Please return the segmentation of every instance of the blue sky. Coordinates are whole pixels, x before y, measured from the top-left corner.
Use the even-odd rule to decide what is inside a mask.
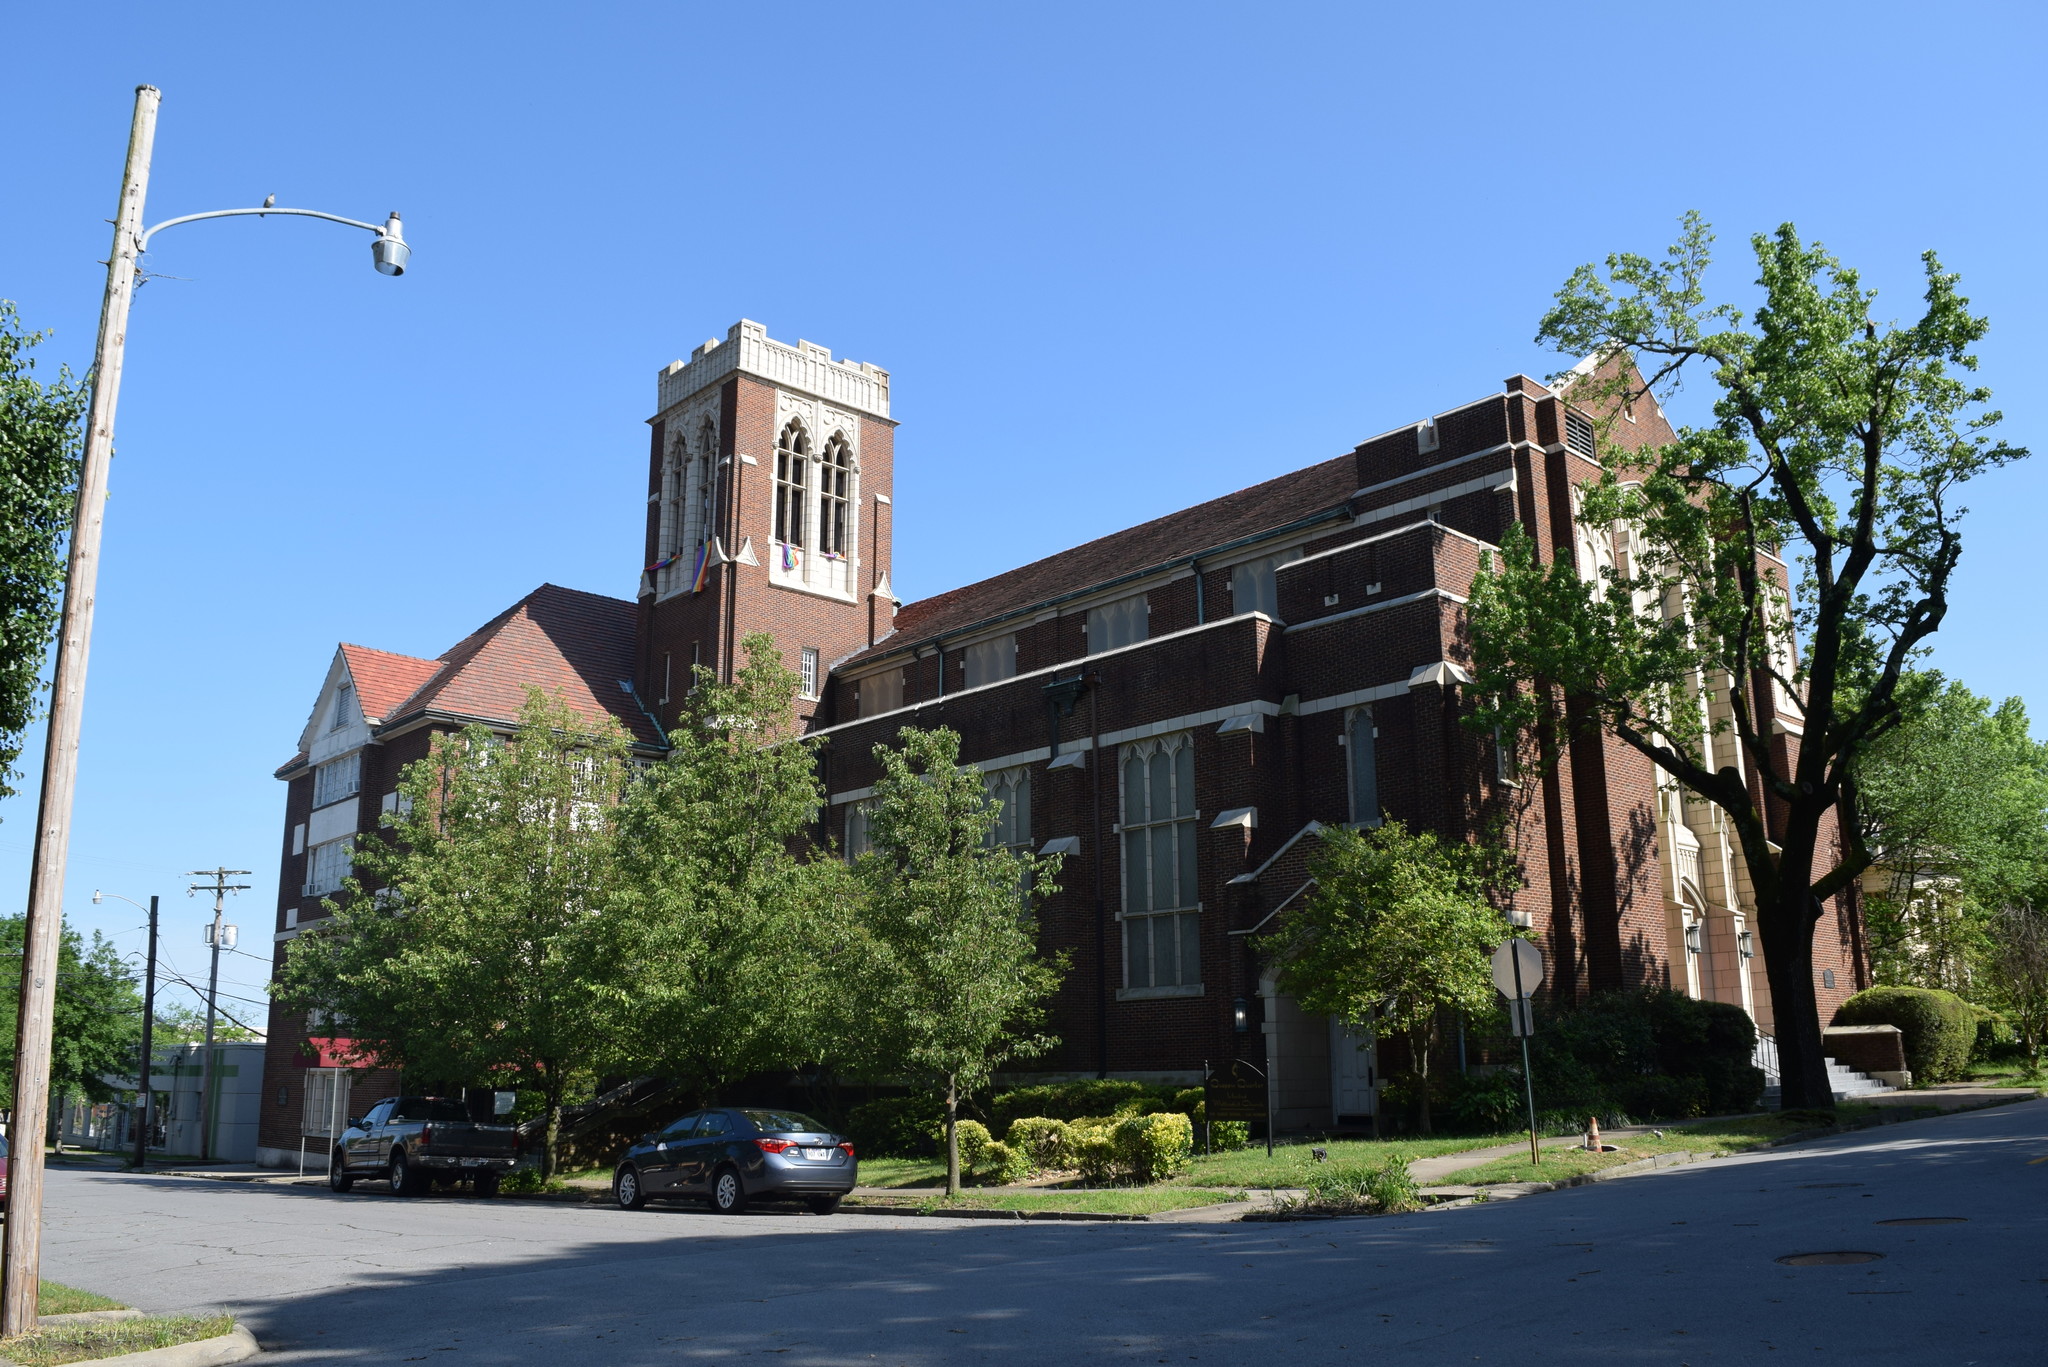
[[[133,86],[164,90],[149,220],[263,199],[373,220],[401,209],[417,255],[399,282],[369,270],[367,236],[315,222],[236,220],[178,228],[157,241],[130,332],[66,912],[136,948],[138,915],[88,902],[93,888],[166,897],[166,956],[187,977],[203,972],[202,901],[182,898],[184,870],[223,863],[256,871],[234,911],[259,955],[273,921],[284,790],[268,774],[290,754],[337,640],[432,656],[542,581],[630,597],[641,551],[646,439],[656,369],[743,316],[892,370],[898,439],[896,588],[917,598],[1343,451],[1364,437],[1560,366],[1529,338],[1571,267],[1616,249],[1659,250],[1689,207],[1722,232],[1721,290],[1746,294],[1745,238],[1789,218],[1861,269],[1900,318],[1913,312],[1921,250],[1936,247],[1994,326],[1980,353],[2018,443],[2048,447],[2048,285],[2041,262],[2044,12],[2024,4],[1410,5],[138,5],[15,7],[0,101],[15,132],[0,196],[0,293],[55,336],[45,361],[88,362]],[[2047,465],[2039,460],[1983,481],[1937,663],[1981,691],[2047,710],[2036,574]],[[25,902],[39,735],[21,796],[0,805],[0,899]],[[265,963],[230,959],[228,992],[260,999]]]

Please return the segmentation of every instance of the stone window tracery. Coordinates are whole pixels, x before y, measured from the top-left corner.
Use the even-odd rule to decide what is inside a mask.
[[[1199,899],[1197,884],[1197,833],[1192,736],[1182,733],[1125,745],[1121,753],[1123,870],[1124,876],[1123,916],[1126,990],[1200,986]]]
[[[838,433],[827,443],[819,469],[819,552],[824,555],[844,557],[850,553],[850,504],[852,484],[852,460],[850,444],[843,433]]]
[[[773,538],[783,549],[785,557],[801,552],[808,544],[805,533],[809,479],[810,437],[801,423],[793,421],[784,428],[777,444],[774,505]],[[784,569],[794,568],[794,562],[782,565]]]

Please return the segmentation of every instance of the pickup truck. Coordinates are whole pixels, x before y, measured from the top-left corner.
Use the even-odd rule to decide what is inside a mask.
[[[521,1141],[514,1126],[475,1120],[463,1100],[445,1097],[403,1096],[381,1100],[363,1116],[352,1117],[330,1156],[329,1185],[336,1193],[349,1191],[356,1180],[388,1180],[393,1194],[419,1195],[433,1185],[449,1185],[468,1179],[476,1196],[495,1196],[503,1174],[516,1164]]]

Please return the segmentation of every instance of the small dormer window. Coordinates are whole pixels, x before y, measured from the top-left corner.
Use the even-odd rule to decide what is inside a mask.
[[[355,710],[355,691],[352,684],[344,684],[337,690],[329,727],[329,731],[338,731],[350,723]]]

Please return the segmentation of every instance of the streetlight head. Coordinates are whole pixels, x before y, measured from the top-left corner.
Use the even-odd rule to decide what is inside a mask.
[[[100,890],[95,890],[92,899],[92,904],[97,905],[102,904],[103,898],[103,892]]]
[[[389,215],[386,225],[373,244],[373,262],[378,272],[395,277],[404,273],[410,258],[410,246],[403,240],[400,215],[395,211]]]

